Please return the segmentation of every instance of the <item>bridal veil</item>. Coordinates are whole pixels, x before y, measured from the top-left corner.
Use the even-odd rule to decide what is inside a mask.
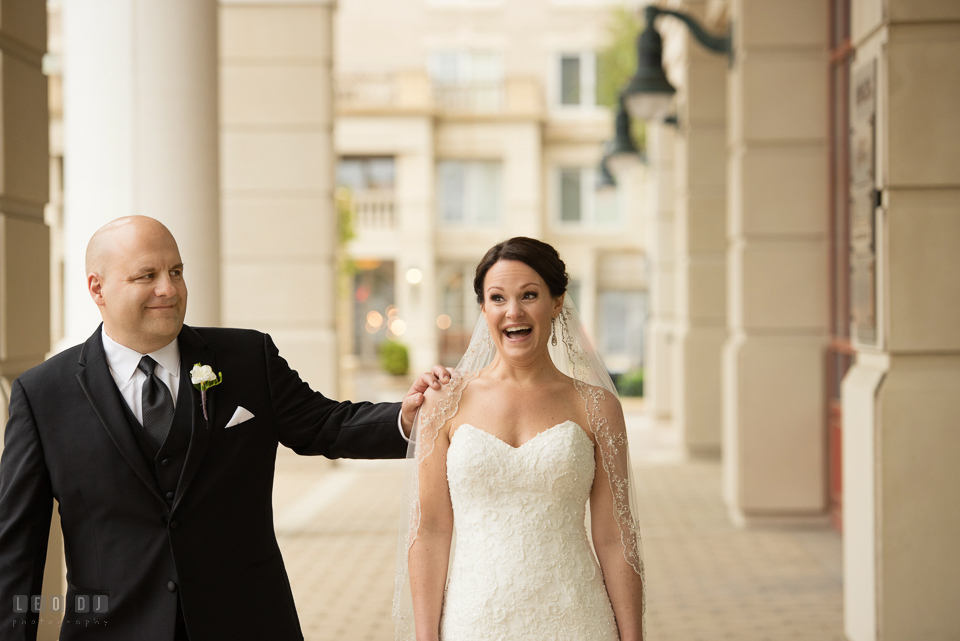
[[[592,433],[609,480],[613,503],[614,518],[619,528],[624,558],[643,580],[644,573],[637,507],[625,426],[621,412],[605,411],[609,394],[618,399],[616,388],[585,332],[576,309],[569,296],[565,296],[561,312],[553,322],[557,345],[547,344],[555,367],[572,379],[583,400]],[[401,515],[393,613],[397,641],[413,641],[415,632],[408,571],[408,552],[418,533],[420,518],[418,463],[433,453],[435,440],[441,427],[457,413],[459,401],[468,385],[485,368],[493,363],[497,353],[485,319],[481,314],[474,331],[469,346],[455,370],[451,381],[441,389],[439,400],[429,414],[420,413],[415,421],[407,457],[415,462],[408,467],[405,477]]]

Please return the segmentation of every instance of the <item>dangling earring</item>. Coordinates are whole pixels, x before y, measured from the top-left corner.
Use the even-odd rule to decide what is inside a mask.
[[[552,327],[551,331],[552,337],[551,342],[553,346],[557,346],[558,343],[556,333],[556,319],[554,316],[551,326]]]

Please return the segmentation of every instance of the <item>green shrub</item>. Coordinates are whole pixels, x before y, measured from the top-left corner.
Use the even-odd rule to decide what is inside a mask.
[[[391,375],[400,376],[407,374],[409,367],[409,354],[406,346],[396,341],[388,340],[381,344],[379,351],[380,362],[383,369]]]
[[[618,392],[621,396],[626,397],[643,396],[644,380],[643,369],[636,369],[625,373],[614,376],[614,382]]]

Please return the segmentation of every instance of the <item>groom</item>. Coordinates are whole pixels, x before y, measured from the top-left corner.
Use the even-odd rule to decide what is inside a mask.
[[[178,246],[169,231],[153,218],[130,217],[113,221],[96,233],[87,249],[88,289],[102,316],[103,325],[85,342],[24,373],[13,384],[0,471],[0,609],[0,641],[35,639],[40,620],[51,621],[52,595],[42,595],[41,586],[53,500],[57,498],[64,538],[68,586],[59,638],[117,641],[299,640],[303,637],[273,525],[272,488],[278,443],[304,455],[361,458],[397,458],[405,455],[406,443],[398,428],[398,413],[407,434],[424,391],[449,375],[439,367],[419,378],[401,404],[339,403],[311,390],[287,364],[268,335],[251,330],[184,327],[187,293]],[[222,382],[201,394],[192,384],[190,370],[197,363],[222,374]]]

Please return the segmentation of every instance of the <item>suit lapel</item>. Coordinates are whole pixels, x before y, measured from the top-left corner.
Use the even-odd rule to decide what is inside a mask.
[[[162,505],[167,505],[160,494],[155,480],[146,460],[137,443],[127,419],[126,414],[120,404],[123,400],[110,373],[103,348],[100,327],[96,332],[89,338],[82,349],[79,363],[80,369],[76,375],[78,381],[104,428],[119,451],[137,476]]]
[[[216,356],[208,347],[205,340],[193,329],[185,325],[182,329],[179,338],[181,361],[181,375],[187,381],[190,392],[189,398],[178,398],[178,402],[192,402],[192,426],[190,443],[178,487],[176,500],[173,506],[174,511],[178,506],[194,477],[206,451],[215,418],[217,387],[207,391],[207,419],[204,418],[201,394],[190,382],[190,371],[195,364],[210,365],[217,372]]]

